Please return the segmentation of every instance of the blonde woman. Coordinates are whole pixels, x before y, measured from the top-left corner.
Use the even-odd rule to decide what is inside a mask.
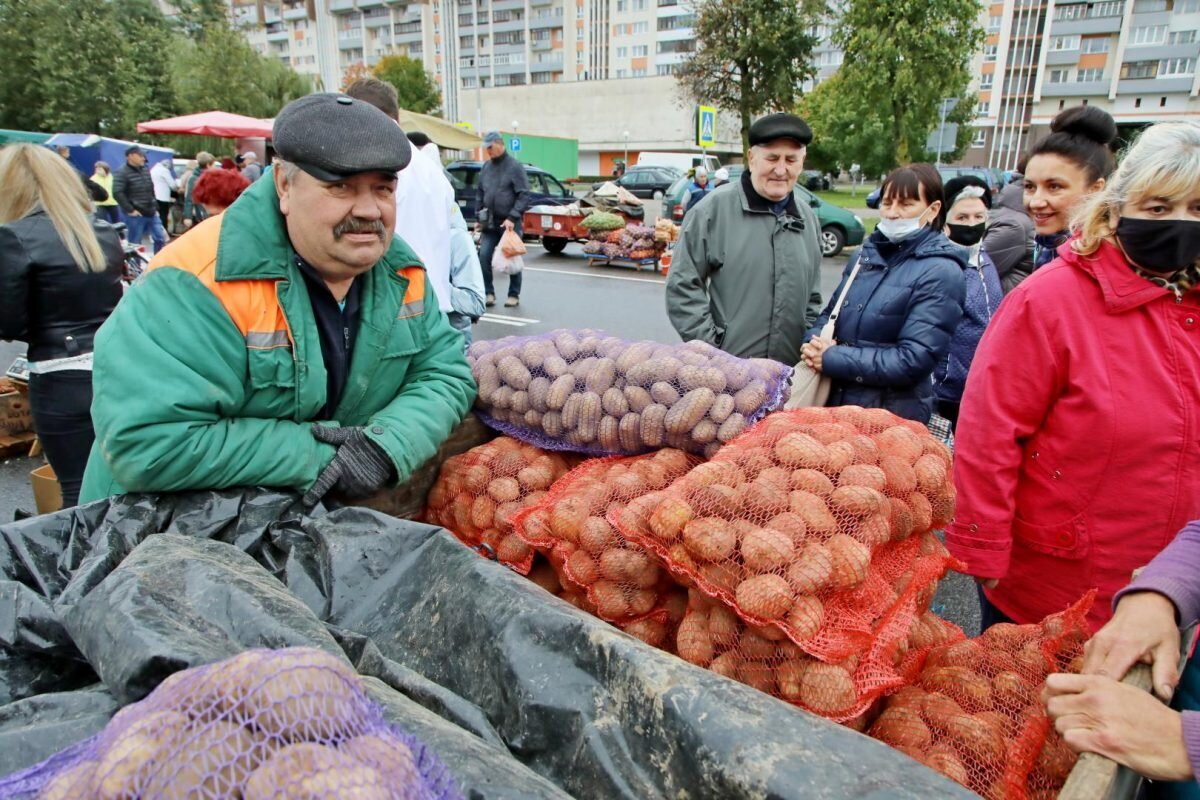
[[[90,416],[93,336],[120,300],[123,251],[117,232],[109,223],[92,218],[90,201],[76,173],[69,164],[45,148],[29,144],[11,144],[0,149],[0,267],[0,339],[26,341],[30,366],[30,396],[34,425],[45,452],[62,485],[64,508],[75,505],[94,434]]]
[[[987,591],[981,595],[984,626],[998,621],[1033,622],[1064,608],[1092,588],[1100,590],[1088,620],[1096,630],[1109,619],[1114,593],[1129,582],[1132,571],[1150,562],[1190,520],[1200,519],[1200,328],[1200,123],[1159,123],[1143,132],[1104,186],[1086,201],[1063,253],[1008,294],[984,334],[970,371],[961,407],[954,468],[959,507],[945,541]]]

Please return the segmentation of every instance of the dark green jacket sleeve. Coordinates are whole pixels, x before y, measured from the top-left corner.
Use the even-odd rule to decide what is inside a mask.
[[[428,345],[412,356],[404,382],[396,398],[373,415],[366,427],[366,434],[386,451],[395,465],[399,482],[406,480],[416,468],[431,458],[474,403],[477,388],[463,350],[462,335],[451,327],[445,314],[441,312],[430,282],[426,278],[425,309],[422,320],[428,335]]]
[[[92,414],[99,452],[116,482],[127,491],[170,491],[252,485],[307,490],[334,455],[334,447],[314,440],[308,423],[241,415],[247,392],[247,351],[244,339],[218,300],[193,275],[167,267],[149,272],[129,291],[96,336]]]
[[[685,218],[680,237],[674,251],[666,289],[666,301],[668,317],[683,341],[700,340],[719,347],[721,334],[713,321],[708,291],[709,263],[708,217],[698,206],[692,216]]]

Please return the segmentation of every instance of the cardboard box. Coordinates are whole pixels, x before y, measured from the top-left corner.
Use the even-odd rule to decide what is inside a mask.
[[[35,500],[35,504],[38,514],[46,514],[56,512],[62,508],[62,496],[61,487],[54,471],[50,465],[46,464],[31,471],[30,476]]]
[[[24,392],[18,391],[16,385],[10,380],[0,377],[0,436],[15,436],[32,430],[33,424],[28,397]]]

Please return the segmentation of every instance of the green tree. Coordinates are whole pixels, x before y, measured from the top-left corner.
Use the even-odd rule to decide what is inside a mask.
[[[136,123],[173,115],[176,108],[176,98],[171,74],[172,52],[183,40],[181,34],[165,17],[152,0],[115,0],[114,6],[125,47],[117,69],[123,76],[120,122],[121,136],[131,137],[136,135]]]
[[[373,69],[375,77],[392,85],[397,91],[400,108],[416,113],[439,115],[442,101],[441,94],[432,78],[425,70],[421,61],[405,56],[393,56],[383,57]]]
[[[699,102],[737,113],[740,119],[743,149],[749,150],[749,128],[754,116],[771,109],[789,109],[794,107],[802,82],[815,74],[811,56],[818,39],[811,33],[826,11],[821,0],[699,0],[695,4],[697,20],[694,30],[698,46],[696,54],[683,65],[677,77],[686,95]]]
[[[801,110],[813,127],[818,155],[845,165],[860,163],[865,174],[881,174],[897,165],[936,158],[926,147],[929,134],[939,126],[942,100],[953,98],[959,102],[946,121],[959,124],[955,150],[948,159],[957,158],[970,141],[976,98],[968,89],[971,78],[970,61],[985,37],[978,21],[978,0],[849,0],[834,27],[833,40],[844,51],[844,62],[833,79],[822,84],[801,103]]]
[[[256,117],[272,117],[288,102],[311,91],[309,81],[275,59],[259,55],[246,41],[242,35],[227,24],[208,26],[200,38],[203,42],[185,41],[174,52],[172,72],[177,105],[180,113],[196,113],[212,110],[220,110]]]

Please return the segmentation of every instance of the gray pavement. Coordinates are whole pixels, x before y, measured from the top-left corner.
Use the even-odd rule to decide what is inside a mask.
[[[528,335],[565,327],[597,327],[629,339],[648,339],[667,343],[679,341],[665,316],[664,277],[655,271],[615,267],[587,267],[579,244],[571,244],[561,256],[548,255],[539,245],[529,245],[520,307],[513,309],[492,307],[474,330],[476,339],[492,339],[510,335]],[[978,607],[973,583],[963,576],[953,575],[945,580],[934,602],[936,611],[974,634],[978,627]],[[34,509],[28,474],[40,461],[28,458],[14,458],[0,464],[0,522],[11,520],[15,509]],[[847,253],[832,259],[823,259],[821,274],[822,291],[827,297],[835,288],[847,260]],[[6,368],[25,346],[0,342],[0,366]],[[505,278],[498,278],[498,294],[503,298],[507,283]],[[658,204],[650,203],[648,218],[652,219]]]

